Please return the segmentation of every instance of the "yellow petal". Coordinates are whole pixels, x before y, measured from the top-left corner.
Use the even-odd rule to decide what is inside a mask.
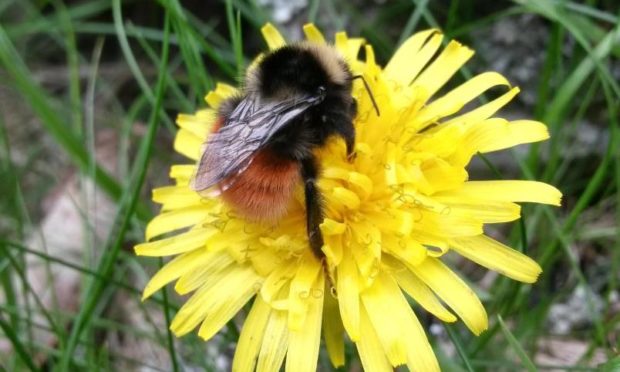
[[[348,170],[341,167],[329,166],[322,170],[322,178],[325,179],[332,178],[342,180],[346,180],[348,177],[349,172]]]
[[[347,41],[346,50],[344,54],[345,60],[348,61],[356,61],[361,47],[364,43],[366,41],[362,38],[348,38]]]
[[[461,189],[450,191],[448,195],[484,199],[494,201],[523,202],[530,202],[560,206],[562,195],[560,191],[554,187],[545,183],[534,181],[508,180],[500,180],[498,181],[472,181],[464,183]]]
[[[359,295],[359,281],[357,268],[350,253],[346,252],[340,264],[337,269],[337,281],[336,281],[338,297],[338,303],[344,327],[352,341],[357,342],[360,338],[360,318]]]
[[[488,119],[511,100],[519,93],[519,87],[514,87],[499,97],[481,106],[462,115],[458,116],[443,123],[443,125],[450,125],[455,123],[459,123],[463,125],[468,125]]]
[[[169,327],[175,335],[179,337],[191,331],[201,322],[205,320],[198,334],[205,339],[209,338],[219,330],[252,296],[256,290],[255,281],[259,279],[251,267],[231,266],[223,276],[215,283],[209,283],[205,284],[191,296],[189,300],[183,305]]]
[[[367,213],[367,217],[372,221],[372,225],[365,223],[361,223],[357,224],[358,228],[352,231],[363,238],[358,240],[362,243],[369,246],[371,250],[369,253],[378,258],[380,256],[381,242],[381,232],[392,232],[399,236],[408,235],[414,226],[417,218],[411,212],[396,208],[385,208],[384,210],[378,211],[371,211]]]
[[[415,120],[419,123],[415,128],[421,129],[430,123],[437,122],[441,118],[451,115],[459,111],[467,104],[487,90],[493,87],[502,85],[506,86],[510,86],[509,82],[500,74],[495,72],[485,72],[474,77],[449,92],[421,109]]]
[[[255,242],[248,242],[251,236],[244,233],[242,229],[231,229],[230,230],[220,231],[207,242],[207,248],[213,251],[224,250],[239,263],[247,262],[246,261],[255,249],[253,243]]]
[[[402,289],[427,311],[431,313],[444,322],[454,322],[458,319],[447,309],[442,304],[428,287],[405,266],[399,263],[391,262],[395,269],[392,273],[398,284]]]
[[[406,236],[400,239],[392,235],[388,235],[383,238],[383,248],[384,250],[400,260],[414,266],[423,261],[427,255],[427,250],[417,241]],[[382,255],[382,261],[384,258]]]
[[[445,303],[456,312],[466,325],[474,334],[478,335],[488,327],[488,321],[485,309],[476,295],[456,274],[447,267],[438,259],[428,257],[424,262],[417,266],[409,268]]]
[[[462,167],[454,166],[440,158],[434,158],[424,162],[422,166],[422,170],[427,181],[428,181],[435,192],[446,190],[454,189],[458,187],[468,179],[468,174]]]
[[[345,362],[344,337],[344,328],[338,306],[338,301],[330,293],[326,293],[324,300],[324,311],[322,328],[323,332],[323,337],[325,341],[325,345],[332,365],[336,368],[344,366]]]
[[[185,273],[179,278],[174,287],[176,292],[181,295],[184,295],[194,291],[201,286],[218,281],[226,272],[228,268],[234,261],[232,257],[224,251],[214,252],[214,253],[208,261],[190,271]],[[262,282],[261,280],[256,280],[255,285],[256,292],[259,290]]]
[[[427,256],[437,257],[444,253],[449,249],[448,244],[447,237],[440,236],[432,234],[424,230],[414,230],[412,234],[415,238],[415,240],[424,246],[427,250]],[[407,263],[405,260],[403,263]],[[480,235],[478,234],[472,234],[475,235]]]
[[[149,281],[145,287],[142,298],[143,300],[151,296],[155,292],[165,285],[197,267],[204,264],[213,258],[216,253],[206,251],[206,250],[199,249],[181,255],[175,258],[162,267]]]
[[[170,170],[169,176],[176,180],[177,185],[188,185],[190,179],[194,173],[196,168],[195,165],[173,165]]]
[[[289,293],[288,327],[292,331],[300,331],[306,324],[307,307],[312,298],[316,298],[317,294],[313,289],[313,284],[321,271],[321,264],[313,257],[308,253],[298,267],[295,275],[291,282]],[[319,297],[322,297],[324,289],[321,287]]]
[[[259,275],[267,277],[274,270],[280,265],[281,256],[277,252],[273,250],[265,249],[257,249],[253,253],[250,249],[246,248],[246,252],[248,252],[249,257],[252,263]]]
[[[414,80],[413,85],[423,87],[427,97],[433,96],[473,55],[474,51],[466,47],[455,41],[451,41],[437,58]]]
[[[435,200],[446,204],[446,210],[444,213],[454,214],[453,213],[465,214],[474,217],[484,223],[497,223],[508,222],[516,220],[520,217],[520,213],[521,209],[519,205],[511,202],[504,202],[490,201],[482,199],[477,199],[465,197],[457,197],[445,195],[440,197],[435,196]]]
[[[360,322],[360,329],[363,336],[356,342],[356,344],[362,365],[365,371],[380,372],[393,372],[393,369],[389,361],[386,356],[383,346],[377,335],[364,307],[361,307],[360,312],[361,317]]]
[[[192,133],[184,129],[180,129],[177,134],[174,141],[174,149],[181,154],[193,160],[198,160],[200,156],[201,150],[203,143],[203,139],[198,137]]]
[[[288,343],[288,330],[286,326],[287,318],[285,311],[272,310],[264,334],[257,365],[257,372],[275,372],[279,371],[287,351]]]
[[[352,189],[358,194],[361,199],[365,199],[371,195],[372,191],[372,186],[373,188],[372,180],[367,176],[363,174],[356,172],[348,172],[347,180],[350,184]]]
[[[239,94],[239,90],[235,87],[231,85],[219,82],[216,85],[215,91],[219,94],[226,99],[234,96],[238,94]]]
[[[180,128],[187,130],[199,138],[204,139],[206,138],[208,133],[210,132],[216,117],[215,111],[208,109],[198,110],[194,115],[178,114],[176,122]]]
[[[541,267],[533,260],[527,256],[485,235],[482,235],[474,237],[460,238],[453,239],[450,246],[461,255],[483,266],[516,280],[528,283],[534,283],[542,271]]]
[[[261,32],[270,50],[273,50],[286,45],[286,41],[276,28],[270,23],[268,23],[261,28]]]
[[[207,218],[211,208],[206,206],[195,206],[162,213],[153,218],[147,225],[145,234],[147,242],[153,238],[153,237],[202,222]]]
[[[516,120],[518,121],[513,121],[506,125],[505,132],[500,135],[496,135],[495,138],[484,143],[480,143],[479,151],[485,153],[505,149],[521,144],[536,142],[548,139],[549,137],[549,133],[546,126],[540,122],[528,120]]]
[[[209,106],[214,111],[219,109],[219,107],[224,99],[220,94],[215,91],[210,91],[205,97],[205,101]]]
[[[452,125],[450,126],[440,125],[436,127],[420,133],[414,128],[416,132],[414,136],[409,139],[407,136],[403,136],[402,143],[405,151],[409,152],[408,156],[412,158],[422,152],[433,154],[437,157],[443,158],[447,158],[456,151],[455,144],[460,142],[464,134],[464,129],[460,126]],[[435,122],[435,119],[425,120],[430,121]],[[417,121],[417,115],[415,120]]]
[[[335,46],[337,50],[341,53],[347,63],[351,64],[357,60],[357,56],[361,47],[364,43],[364,39],[360,38],[348,38],[345,32],[338,32],[335,36]]]
[[[283,287],[288,283],[295,273],[296,268],[292,265],[280,265],[268,276],[262,286],[261,291],[261,296],[264,301],[268,303],[272,303],[276,299],[278,294]]]
[[[212,110],[208,110],[215,114],[216,111],[222,103],[224,101],[237,94],[238,94],[238,90],[234,87],[227,84],[217,83],[215,90],[209,92],[205,98],[206,103],[210,106]],[[214,123],[216,115],[211,116],[211,122]],[[210,125],[209,129],[212,127]]]
[[[468,163],[473,155],[479,152],[483,153],[495,151],[525,143],[529,143],[547,139],[549,135],[545,126],[541,123],[533,121],[516,121],[510,124],[507,120],[499,118],[491,118],[469,126],[466,133],[463,138],[461,144],[453,156],[452,160],[456,165],[463,166]]]
[[[162,204],[162,210],[168,210],[188,207],[202,203],[203,199],[198,193],[185,186],[167,186],[153,189],[153,201]]]
[[[269,318],[271,310],[270,306],[263,301],[260,296],[256,296],[251,309],[244,323],[235,352],[233,361],[232,370],[236,372],[253,372],[257,361],[259,351],[261,347],[267,322]]]
[[[434,351],[429,343],[423,328],[419,322],[413,311],[408,311],[408,320],[403,323],[406,335],[410,335],[409,342],[406,342],[408,358],[407,362],[408,368],[412,371],[427,372],[440,371],[439,365],[434,353]]]
[[[352,249],[353,257],[361,275],[361,278],[366,279],[366,284],[370,284],[378,272],[381,254],[382,239],[380,230],[376,226],[366,222],[358,222],[355,227],[351,229],[356,242],[360,245],[356,248]],[[376,223],[380,221],[375,218],[372,221]]]
[[[391,314],[384,322],[389,322],[396,323],[401,333],[400,338],[402,343],[405,348],[407,363],[410,370],[423,372],[434,371],[439,371],[439,366],[425,333],[417,318],[400,290],[391,276],[383,273],[379,280],[383,285],[382,292],[386,295],[385,300],[390,303],[387,307],[390,309],[384,313],[383,318],[386,318],[385,314]],[[364,301],[364,307],[380,339],[386,325],[378,325],[376,320],[372,316],[370,308],[366,306],[367,301]],[[387,346],[382,341],[385,350]],[[381,322],[384,319],[377,319]]]
[[[400,183],[397,176],[397,154],[398,150],[395,144],[391,142],[387,142],[387,147],[385,151],[385,162],[384,166],[385,174],[385,181],[387,185],[392,186]]]
[[[303,326],[298,329],[291,329],[289,324],[289,345],[286,360],[286,371],[298,372],[312,372],[316,371],[319,351],[321,332],[321,322],[322,316],[325,284],[324,278],[321,274],[316,281],[314,286],[310,288],[312,294],[306,301],[308,301],[305,319]],[[320,268],[320,265],[316,264]]]
[[[413,237],[419,231],[423,231],[429,234],[446,237],[465,236],[474,236],[482,233],[482,222],[472,217],[454,214],[450,214],[448,209],[436,212],[419,207],[419,217],[416,221],[412,234]]]
[[[258,289],[257,282],[261,280],[252,268],[247,265],[243,272],[233,277],[229,275],[224,277],[219,281],[205,301],[200,306],[201,312],[207,307],[206,316],[198,332],[199,337],[208,340],[220,330],[230,319],[237,314],[240,310],[256,293]]]
[[[325,39],[323,35],[318,28],[316,28],[314,24],[310,23],[303,25],[303,29],[307,40],[313,42],[321,44],[325,44]]]
[[[343,253],[342,235],[334,235],[332,236],[324,236],[325,242],[322,249],[327,259],[329,264],[335,266],[339,265],[342,259]]]
[[[153,242],[143,243],[138,245],[134,248],[137,255],[160,257],[179,254],[199,248],[205,247],[206,240],[215,234],[214,229],[208,229],[200,228],[198,229],[194,229],[184,233],[176,235],[172,237],[159,240]]]
[[[380,71],[380,67],[376,63],[375,57],[374,50],[370,44],[366,44],[364,49],[365,49],[365,73],[369,73],[371,77],[371,84],[375,79],[373,76],[379,75]],[[366,94],[369,92],[365,92]]]
[[[356,193],[343,187],[336,187],[331,190],[332,196],[341,203],[346,208],[350,210],[356,210],[360,205],[361,201],[359,197],[358,197]]]
[[[430,59],[439,47],[443,36],[439,34],[436,29],[430,29],[415,34],[406,40],[398,49],[392,57],[384,70],[384,77],[389,80],[395,81],[404,86],[409,85]],[[428,39],[432,36],[431,40]]]
[[[320,225],[321,230],[323,234],[328,236],[331,235],[338,235],[343,234],[346,230],[346,224],[338,222],[334,220],[327,218],[325,218],[323,222]]]
[[[346,32],[340,31],[342,32],[337,32],[335,35],[335,47],[343,56],[346,55],[347,51],[348,43],[348,38],[346,34]]]
[[[405,339],[408,335],[404,335],[402,324],[405,319],[405,315],[399,305],[399,296],[402,297],[402,293],[392,278],[381,271],[372,285],[360,294],[361,299],[365,309],[381,343],[388,359],[393,367],[407,363],[407,352],[405,343]],[[366,335],[362,335],[362,340]]]

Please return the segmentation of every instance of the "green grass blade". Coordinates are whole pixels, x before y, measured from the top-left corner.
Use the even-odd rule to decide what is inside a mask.
[[[311,0],[311,2],[308,8],[309,8],[308,15],[308,22],[312,23],[316,23],[317,21],[317,17],[318,11],[320,7],[320,0]]]
[[[460,338],[454,330],[452,325],[444,323],[444,327],[449,337],[456,349],[459,356],[463,362],[465,367],[467,371],[471,372],[475,371],[464,347],[460,339]]]
[[[602,372],[616,372],[620,370],[620,356],[617,356],[613,358],[602,364],[597,367],[597,371]]]
[[[114,22],[117,37],[127,63],[143,93],[147,98],[147,99],[153,106],[155,103],[155,97],[153,91],[146,80],[136,59],[130,47],[121,13],[121,5],[117,2],[113,2],[112,5]],[[158,114],[172,134],[176,131],[174,123],[162,112]]]
[[[32,74],[27,69],[4,29],[0,24],[0,62],[15,82],[16,87],[38,116],[48,133],[52,135],[76,166],[85,173],[92,167],[91,158],[79,139],[65,124],[65,120],[58,114],[41,88],[32,79]],[[94,181],[114,200],[118,201],[121,196],[121,188],[117,181],[98,165],[94,165]],[[138,209],[138,217],[143,220],[149,220],[150,214],[143,204]]]
[[[7,338],[10,340],[15,352],[29,369],[32,371],[40,371],[40,369],[35,366],[32,360],[32,356],[26,349],[12,327],[5,321],[3,316],[0,314],[0,327],[3,331]]]
[[[170,306],[168,296],[168,288],[164,288],[160,291],[162,296],[162,308],[164,316],[166,327],[166,338],[167,346],[170,357],[172,363],[173,371],[175,372],[179,371],[179,368],[176,354],[176,350],[174,344],[174,336],[170,328],[171,322],[170,310]],[[159,258],[159,264],[160,270],[164,263],[163,259]]]
[[[568,216],[564,222],[561,230],[563,234],[569,234],[577,222],[580,215],[585,210],[604,184],[607,174],[610,170],[610,166],[612,159],[617,153],[618,146],[620,143],[620,136],[618,132],[618,110],[617,101],[607,94],[608,108],[610,115],[610,126],[611,131],[603,160],[597,167],[586,188],[580,195]],[[540,259],[540,264],[544,267],[548,266],[554,259],[554,257],[557,253],[556,248],[559,241],[556,239],[548,246],[543,250],[544,254]],[[543,210],[548,209],[543,207]]]
[[[59,16],[59,22],[63,30],[68,69],[69,73],[69,98],[72,124],[74,133],[76,133],[78,138],[81,138],[83,120],[82,115],[82,108],[79,69],[79,54],[76,43],[76,39],[73,24],[71,18],[65,5],[62,1],[52,1],[55,7]]]
[[[118,226],[111,233],[105,252],[99,263],[98,272],[105,278],[110,276],[117,257],[124,240],[125,233],[129,225],[138,200],[140,190],[144,180],[150,157],[153,142],[158,125],[158,120],[165,89],[165,73],[160,72],[156,90],[155,104],[151,115],[147,131],[140,144],[137,156],[132,169],[131,181],[123,193],[113,226]],[[94,313],[96,307],[99,302],[99,298],[107,284],[103,279],[95,279],[89,283],[89,288],[85,291],[86,297],[75,320],[66,346],[63,351],[58,367],[59,371],[69,371],[71,364],[71,360],[81,335]],[[168,57],[168,41],[164,40],[162,50],[162,63],[160,71],[166,68]],[[120,0],[115,0],[113,6],[120,7]]]
[[[25,295],[30,294],[35,301],[38,307],[38,309],[46,320],[51,328],[58,337],[62,340],[65,332],[57,323],[41,300],[39,296],[33,289],[29,282],[25,271],[23,267],[17,261],[12,255],[7,253],[4,257],[6,257],[22,282],[23,286],[25,289]]]
[[[163,98],[163,91],[166,85],[167,69],[167,65],[169,53],[169,46],[168,42],[170,30],[170,13],[166,11],[164,33],[164,40],[162,48],[161,59],[159,74],[160,77],[157,88],[158,93],[158,102],[160,105]],[[166,335],[167,347],[174,372],[178,372],[179,369],[173,335],[170,328],[171,322],[167,288],[162,289],[162,304],[166,327]],[[151,118],[152,124],[156,121],[158,106]],[[160,269],[163,265],[163,261],[160,257],[159,263]]]
[[[201,37],[193,30],[192,26],[189,22],[184,10],[177,0],[170,0],[163,5],[171,15],[173,29],[179,41],[179,45],[189,77],[189,82],[193,89],[195,94],[200,96],[205,92],[212,89],[215,86],[213,80],[209,74],[207,69],[203,62],[199,46]]]
[[[3,246],[3,249],[7,249],[11,248],[16,249],[24,253],[31,254],[51,263],[58,264],[70,269],[101,279],[108,279],[97,272],[54,256],[49,255],[43,252],[29,248],[19,243],[6,240],[0,240],[0,246]],[[111,283],[135,295],[141,295],[142,291],[123,282],[113,280]]]
[[[409,36],[411,36],[414,31],[417,27],[424,10],[425,11],[428,5],[429,0],[421,0],[415,8],[408,20],[401,34],[397,43],[397,47],[401,45]]]
[[[539,371],[527,355],[521,346],[519,342],[510,331],[506,326],[501,316],[499,314],[497,317],[501,329],[505,337],[521,361],[525,369],[530,372],[534,372]]]
[[[28,22],[17,22],[6,25],[6,31],[11,38],[15,40],[28,35],[49,32],[51,28],[56,28],[58,24],[65,15],[56,12],[45,16],[38,16]],[[83,3],[84,4],[72,4],[68,10],[66,16],[73,22],[80,21],[88,18],[97,16],[106,11],[110,8],[110,2],[107,0],[97,0]],[[3,3],[10,4],[10,0]],[[33,4],[26,4],[31,6]]]
[[[226,0],[226,10],[227,20],[231,42],[234,51],[237,68],[237,77],[240,78],[244,75],[244,68],[245,70],[244,61],[242,39],[240,20],[240,13],[237,13],[237,17],[235,18],[232,0]]]
[[[175,67],[178,66],[179,62],[172,63],[172,60],[170,64],[171,67],[167,72],[167,89],[173,97],[169,97],[168,100],[173,102],[166,103],[175,109],[175,111],[180,111],[189,112],[193,111],[195,107],[195,103],[189,99],[183,89],[176,80],[174,74]],[[135,37],[152,64],[158,66],[161,64],[160,57],[151,45],[143,36],[139,30],[136,31]],[[127,30],[130,31],[135,27],[132,25],[128,25]],[[175,134],[177,130],[175,126],[174,131]],[[173,101],[171,98],[177,99]]]

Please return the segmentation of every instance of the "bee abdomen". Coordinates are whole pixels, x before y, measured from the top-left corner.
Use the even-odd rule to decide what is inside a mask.
[[[231,186],[222,191],[222,197],[236,212],[249,219],[274,221],[285,215],[291,202],[297,185],[300,181],[300,174],[299,165],[297,161],[276,156],[272,151],[266,149],[259,152],[255,155],[251,164],[241,174],[234,176]]]

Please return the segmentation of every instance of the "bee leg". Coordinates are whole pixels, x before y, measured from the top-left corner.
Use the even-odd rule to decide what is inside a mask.
[[[357,100],[353,97],[349,110],[349,119],[346,124],[350,128],[350,132],[349,136],[350,138],[347,143],[347,157],[349,161],[353,161],[356,156],[354,149],[355,145],[355,129],[353,121],[357,115],[358,111],[358,107]]]
[[[301,160],[301,173],[304,183],[306,214],[307,232],[310,246],[315,256],[320,260],[324,260],[325,256],[322,250],[324,241],[320,229],[320,225],[323,221],[322,206],[322,198],[317,186],[316,181],[318,174],[318,167],[315,158],[312,157]]]
[[[346,143],[347,159],[350,163],[354,161],[356,157],[355,146],[355,131],[352,125],[351,128],[351,134],[350,134],[346,137],[345,138]]]
[[[322,197],[316,183],[318,172],[318,167],[315,157],[312,157],[301,160],[301,172],[304,183],[307,223],[307,233],[311,249],[316,258],[321,262],[327,283],[327,287],[331,294],[335,296],[336,291],[333,279],[328,269],[327,260],[322,248],[324,242],[320,228],[320,225],[323,221]]]
[[[342,137],[345,141],[347,154],[347,159],[352,162],[355,158],[355,128],[352,121],[351,117],[343,115],[339,115],[337,119],[333,123],[336,133]]]

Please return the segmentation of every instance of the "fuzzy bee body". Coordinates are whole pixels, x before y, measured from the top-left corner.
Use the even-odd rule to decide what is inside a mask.
[[[305,196],[307,230],[310,246],[316,257],[323,260],[323,240],[319,227],[323,219],[321,195],[316,183],[320,168],[313,151],[324,144],[333,135],[341,136],[345,140],[348,157],[353,154],[355,135],[353,121],[357,110],[356,103],[351,94],[353,77],[346,63],[332,46],[303,43],[283,47],[265,55],[246,76],[243,94],[223,102],[218,112],[219,119],[214,132],[209,136],[192,183],[193,190],[201,191],[215,187],[221,192],[223,200],[242,216],[255,220],[276,220],[285,215],[297,185],[303,181]]]
[[[272,150],[261,150],[254,157],[252,162],[245,171],[240,174],[230,186],[222,192],[222,198],[240,214],[252,220],[271,221],[276,221],[285,215],[292,199],[297,186],[301,180],[299,163],[293,160],[279,158]]]

